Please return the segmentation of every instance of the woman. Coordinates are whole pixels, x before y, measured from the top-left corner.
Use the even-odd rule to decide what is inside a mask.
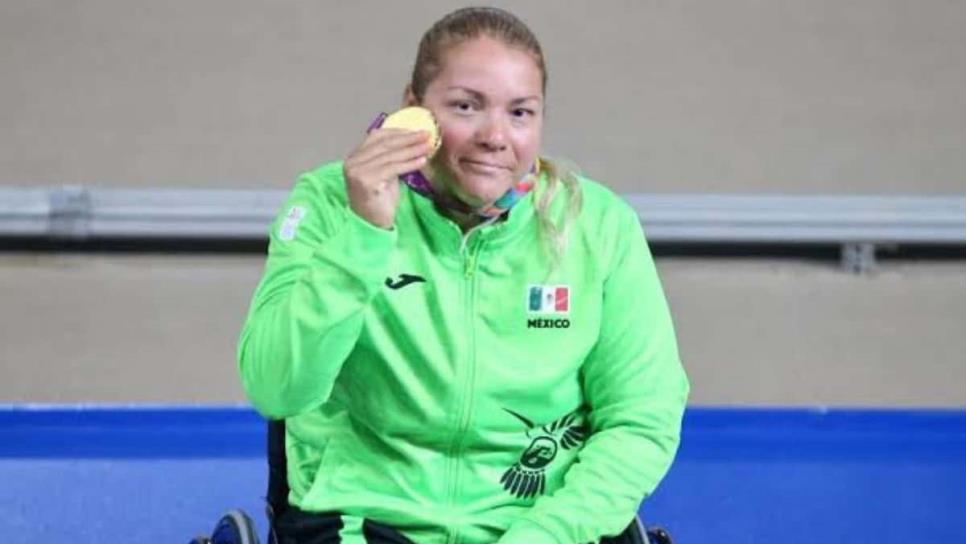
[[[476,7],[457,11],[437,22],[422,39],[404,105],[429,108],[438,120],[443,144],[436,154],[426,132],[374,128],[346,160],[303,175],[272,229],[268,261],[240,339],[238,354],[242,382],[255,407],[268,418],[287,418],[286,446],[291,509],[276,522],[285,542],[322,541],[322,535],[360,541],[502,543],[596,542],[622,532],[668,469],[676,450],[688,385],[680,363],[668,309],[635,212],[610,191],[539,157],[547,74],[540,46],[528,28],[508,12]],[[422,194],[399,182],[399,176],[419,169],[432,186]]]

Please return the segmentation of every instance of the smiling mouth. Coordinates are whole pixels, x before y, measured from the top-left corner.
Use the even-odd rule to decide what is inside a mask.
[[[510,168],[499,164],[490,163],[486,162],[467,159],[463,159],[462,162],[472,168],[478,169],[489,170],[510,170]]]

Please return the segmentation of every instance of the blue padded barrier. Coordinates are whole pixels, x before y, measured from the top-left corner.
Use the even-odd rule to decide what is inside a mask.
[[[690,408],[686,416],[681,450],[669,475],[641,510],[646,520],[667,526],[680,544],[871,542],[966,542],[962,512],[966,510],[966,410],[886,410],[726,408]],[[0,409],[0,542],[185,542],[189,536],[208,530],[225,509],[240,507],[252,513],[265,533],[261,499],[265,489],[264,422],[248,408],[202,407],[53,407],[13,405]]]

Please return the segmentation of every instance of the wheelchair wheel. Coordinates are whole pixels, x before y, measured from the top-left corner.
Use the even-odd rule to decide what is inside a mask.
[[[673,544],[670,534],[667,531],[660,527],[650,527],[646,532],[649,544]]]
[[[190,544],[259,544],[255,524],[247,514],[240,510],[231,510],[218,521],[210,537],[199,537],[192,540]]]

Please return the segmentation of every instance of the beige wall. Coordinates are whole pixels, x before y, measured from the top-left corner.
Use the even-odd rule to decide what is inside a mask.
[[[705,405],[966,406],[966,335],[966,264],[885,264],[877,274],[859,277],[841,272],[834,263],[765,260],[747,261],[714,261],[668,258],[658,264],[675,319],[681,352],[693,384],[692,403]],[[34,255],[0,254],[0,402],[240,402],[244,400],[234,368],[235,342],[262,265],[261,257]]]
[[[510,6],[530,23],[545,43],[551,70],[547,151],[575,159],[589,175],[626,191],[941,193],[966,191],[966,31],[966,3],[941,0],[790,0],[549,2],[532,0],[495,3]],[[115,185],[286,186],[297,172],[348,152],[375,111],[397,105],[420,35],[430,23],[455,5],[449,2],[203,0],[164,2],[128,0],[3,0],[0,11],[0,184],[42,185],[75,182]]]
[[[542,36],[551,71],[547,149],[580,162],[588,174],[623,191],[754,192],[916,194],[966,192],[966,3],[937,0],[792,0],[549,2],[533,0],[509,3]],[[297,172],[347,153],[375,111],[397,105],[420,32],[452,5],[445,1],[377,2],[213,0],[162,2],[127,0],[0,0],[0,185],[94,184],[116,186],[286,187]],[[966,334],[966,264],[888,264],[877,276],[844,275],[833,263],[664,259],[659,263],[677,320],[683,355],[694,383],[695,404],[893,405],[966,406]],[[243,400],[233,370],[234,341],[261,266],[261,257],[0,254],[0,401],[138,401],[232,402]]]

